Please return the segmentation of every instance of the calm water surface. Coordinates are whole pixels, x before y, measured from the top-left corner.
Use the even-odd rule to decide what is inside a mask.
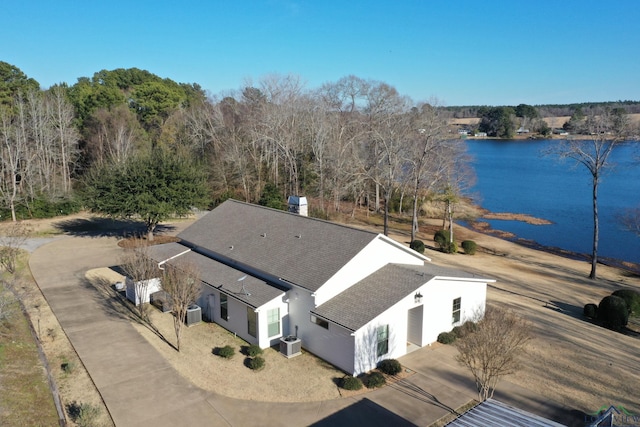
[[[545,246],[553,246],[581,253],[591,253],[593,229],[591,175],[584,166],[577,166],[571,161],[559,162],[556,157],[541,155],[543,149],[558,141],[514,141],[470,140],[467,144],[469,153],[474,157],[474,166],[477,177],[477,184],[472,190],[481,206],[493,212],[523,213],[553,221],[552,225],[535,226],[516,221],[488,220],[493,228],[512,232],[519,237],[533,240]],[[616,217],[623,209],[640,206],[640,165],[633,161],[638,152],[634,143],[622,145],[615,149],[609,160],[616,165],[607,171],[599,186],[598,199],[600,225],[599,256],[615,258],[640,263],[640,237],[623,229],[616,221]]]

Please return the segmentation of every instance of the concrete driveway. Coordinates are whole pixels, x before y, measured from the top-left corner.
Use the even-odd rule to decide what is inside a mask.
[[[370,426],[427,425],[475,397],[475,388],[467,373],[456,365],[450,364],[452,348],[441,346],[435,349],[425,348],[404,357],[400,362],[417,373],[399,383],[357,397],[310,403],[273,403],[238,400],[199,389],[180,376],[170,365],[113,307],[84,277],[89,269],[116,265],[121,251],[113,237],[62,237],[38,248],[31,256],[30,267],[35,279],[101,394],[116,426],[183,426],[192,425],[215,426],[302,426],[306,425],[333,426],[361,424]]]

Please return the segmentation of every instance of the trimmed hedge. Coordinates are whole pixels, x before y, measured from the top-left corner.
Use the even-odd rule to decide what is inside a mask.
[[[229,345],[225,345],[227,346],[218,349],[217,354],[219,356],[228,359],[232,357],[235,353],[235,351],[233,347]]]
[[[602,321],[603,325],[608,328],[617,331],[621,330],[628,323],[629,311],[624,299],[615,295],[611,295],[603,298],[598,306],[597,315],[598,313],[598,320]]]
[[[470,255],[474,255],[476,253],[477,247],[476,242],[471,240],[464,240],[461,244],[462,247],[465,253],[466,254]]]
[[[341,386],[342,388],[346,390],[358,390],[362,389],[363,385],[362,381],[359,378],[351,376],[346,376],[342,379]]]
[[[583,311],[583,315],[588,318],[595,319],[597,318],[598,305],[590,303],[584,306]]]
[[[249,346],[246,351],[248,356],[253,357],[255,357],[260,355],[264,352],[263,351],[258,345],[254,344],[253,344]]]
[[[443,332],[439,334],[437,338],[437,342],[444,344],[451,344],[455,342],[457,337],[455,333],[451,332]]]
[[[402,370],[401,364],[395,359],[385,359],[378,363],[378,369],[385,374],[390,375],[395,375],[399,374]]]
[[[258,356],[254,358],[251,358],[248,362],[248,367],[253,370],[258,370],[263,368],[265,364],[265,362],[264,358]]]
[[[449,230],[442,229],[437,231],[434,235],[434,241],[438,246],[442,252],[447,253],[456,253],[458,249],[456,241],[450,242],[450,234]]]
[[[442,249],[447,241],[448,243],[450,239],[450,235],[449,230],[441,229],[442,230],[437,230],[434,235],[434,241],[438,246],[438,247]]]
[[[386,384],[386,380],[384,376],[379,372],[375,371],[373,372],[372,372],[367,376],[366,385],[367,388],[376,388],[381,387]]]
[[[417,240],[413,240],[410,244],[410,248],[421,254],[423,254],[425,251],[425,246],[423,241],[419,240],[415,239]]]
[[[628,289],[620,289],[613,292],[612,295],[622,298],[625,302],[629,311],[629,315],[640,316],[640,293],[634,290]]]

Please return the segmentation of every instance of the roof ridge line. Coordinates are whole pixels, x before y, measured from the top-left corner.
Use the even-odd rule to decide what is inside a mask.
[[[229,201],[234,202],[239,204],[262,209],[277,213],[290,215],[307,219],[336,226],[342,227],[347,229],[377,236],[382,234],[371,231],[358,228],[348,225],[341,223],[314,217],[308,216],[302,216],[298,214],[270,207],[242,201],[232,198],[228,198],[225,202]]]

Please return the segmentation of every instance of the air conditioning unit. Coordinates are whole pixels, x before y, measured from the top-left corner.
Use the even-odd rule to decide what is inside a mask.
[[[201,307],[197,305],[193,304],[188,307],[185,321],[187,326],[188,326],[199,323],[202,321]]]
[[[301,340],[295,336],[288,336],[280,338],[280,351],[285,357],[290,358],[301,354]]]

